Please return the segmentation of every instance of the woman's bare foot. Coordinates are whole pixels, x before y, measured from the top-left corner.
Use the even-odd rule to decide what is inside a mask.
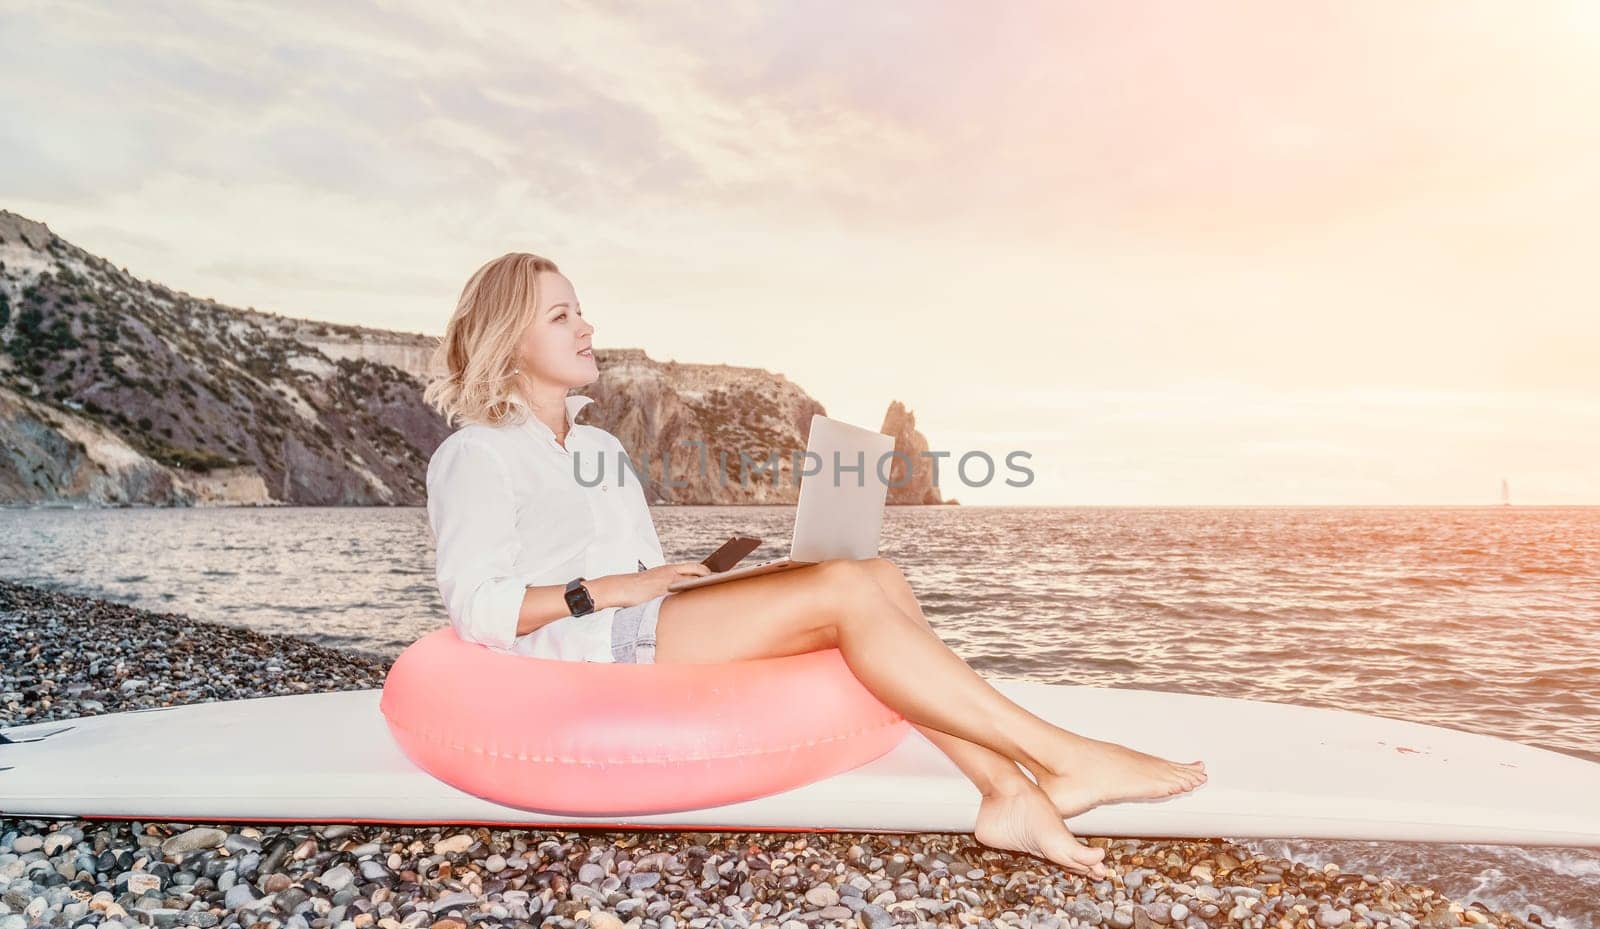
[[[1070,871],[1096,879],[1104,878],[1108,872],[1102,862],[1106,849],[1087,846],[1078,841],[1055,811],[1048,796],[1031,781],[984,797],[980,805],[974,832],[975,839],[980,843],[994,848],[1025,853],[1051,861]]]
[[[1084,738],[1071,751],[1069,764],[1059,766],[1037,778],[1038,785],[1048,797],[1061,817],[1070,818],[1105,803],[1145,799],[1158,799],[1192,790],[1207,780],[1203,761],[1180,764],[1114,743]]]

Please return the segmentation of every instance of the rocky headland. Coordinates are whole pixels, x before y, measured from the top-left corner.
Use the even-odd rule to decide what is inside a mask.
[[[299,319],[217,303],[141,279],[61,238],[42,223],[0,209],[0,505],[422,505],[427,461],[451,428],[421,398],[434,336]],[[756,368],[655,360],[636,347],[596,350],[601,379],[581,392],[596,398],[579,420],[616,433],[640,471],[651,474],[650,503],[753,504],[794,502],[791,454],[805,448],[811,415],[825,408],[783,375]],[[918,474],[903,488],[893,488],[891,503],[941,503],[926,474]],[[898,447],[927,447],[897,401],[890,404],[884,431],[893,423]],[[772,452],[779,452],[779,472],[762,471]],[[660,479],[670,458],[670,480]]]

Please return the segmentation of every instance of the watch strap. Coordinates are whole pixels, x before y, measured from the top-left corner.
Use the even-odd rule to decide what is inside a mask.
[[[564,598],[571,611],[571,615],[579,616],[594,612],[595,604],[591,593],[583,583],[584,577],[579,577],[568,582],[565,589]]]

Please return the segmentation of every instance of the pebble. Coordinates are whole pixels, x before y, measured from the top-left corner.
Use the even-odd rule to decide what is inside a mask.
[[[259,853],[261,849],[261,842],[256,838],[235,833],[227,836],[224,841],[224,847],[232,854],[237,855],[253,853]]]
[[[477,902],[477,895],[462,891],[447,893],[439,897],[436,903],[435,910],[443,910],[463,906],[470,906]]]
[[[222,846],[227,836],[221,829],[211,828],[194,828],[173,836],[162,843],[161,850],[164,856],[180,856],[190,852]]]
[[[311,895],[306,889],[296,886],[291,886],[275,894],[273,904],[277,909],[286,914],[294,914],[300,911],[300,908],[310,906]]]
[[[127,874],[126,884],[128,892],[137,896],[161,889],[162,883],[160,876],[140,871],[134,871]]]
[[[1068,903],[1065,909],[1066,915],[1074,919],[1093,925],[1100,925],[1105,918],[1100,909],[1093,901],[1077,899]]]
[[[249,884],[241,883],[228,888],[224,897],[224,905],[229,909],[238,910],[259,899]]]
[[[475,842],[472,836],[465,834],[458,834],[434,843],[432,851],[436,855],[445,855],[465,853]]]
[[[586,833],[513,829],[438,834],[421,827],[355,826],[336,835],[293,825],[250,827],[251,831],[213,824],[75,823],[49,846],[58,854],[31,870],[16,851],[40,856],[44,833],[26,821],[0,820],[0,881],[13,882],[76,867],[80,853],[90,874],[126,885],[121,908],[113,885],[103,882],[97,902],[68,895],[0,895],[8,924],[74,923],[96,913],[104,929],[235,926],[258,929],[475,929],[483,919],[506,925],[542,922],[554,929],[799,929],[888,929],[908,923],[950,924],[963,929],[1217,929],[1223,922],[1251,929],[1279,929],[1280,917],[1322,929],[1439,929],[1473,923],[1513,928],[1509,915],[1453,910],[1436,893],[1394,899],[1410,916],[1389,911],[1371,883],[1344,883],[1331,905],[1303,906],[1328,891],[1298,880],[1323,881],[1323,872],[1233,852],[1237,883],[1220,886],[1196,882],[1195,864],[1236,846],[1216,839],[1129,842],[1108,846],[1107,860],[1118,880],[1088,882],[1011,854],[975,847],[970,836],[842,834],[825,837],[758,833]],[[1282,879],[1267,900],[1255,876],[1270,866]],[[143,866],[106,874],[98,863],[118,864]],[[257,872],[271,858],[277,870]]]
[[[1466,924],[1515,929],[1523,924],[1512,915],[1456,906],[1429,887],[1364,874],[1361,880],[1280,858],[1260,857],[1227,840],[1085,839],[1103,846],[1114,879],[1090,882],[1029,856],[983,848],[968,834],[927,834],[616,831],[321,824],[236,825],[114,821],[40,821],[0,818],[0,929],[53,925],[108,929],[526,929],[881,929],[946,926],[956,929],[1190,929],[1316,927],[1323,929],[1455,929]],[[382,687],[388,664],[287,637],[274,637],[0,581],[0,719],[9,725],[204,701]],[[48,692],[52,699],[22,701],[23,692]]]
[[[324,872],[318,879],[321,884],[329,890],[335,892],[346,889],[354,883],[355,876],[347,866],[341,865]]]
[[[887,929],[895,924],[895,917],[886,908],[873,904],[868,904],[856,912],[857,923],[863,929]]]

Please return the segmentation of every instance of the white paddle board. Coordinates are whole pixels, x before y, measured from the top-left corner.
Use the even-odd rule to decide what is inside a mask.
[[[451,788],[415,766],[396,746],[378,709],[379,690],[247,699],[112,714],[6,728],[0,747],[0,813],[10,816],[179,820],[436,823],[594,828],[792,831],[971,832],[980,795],[955,765],[915,729],[894,750],[857,769],[777,794],[718,807],[653,815],[572,817],[501,805]],[[1087,836],[1272,838],[1285,837],[1600,847],[1600,764],[1502,739],[1358,713],[1227,698],[1084,686],[1049,685],[1000,679],[991,681],[1005,695],[1058,726],[1179,761],[1204,759],[1210,779],[1190,793],[1158,800],[1110,803],[1066,820],[1070,829]]]

